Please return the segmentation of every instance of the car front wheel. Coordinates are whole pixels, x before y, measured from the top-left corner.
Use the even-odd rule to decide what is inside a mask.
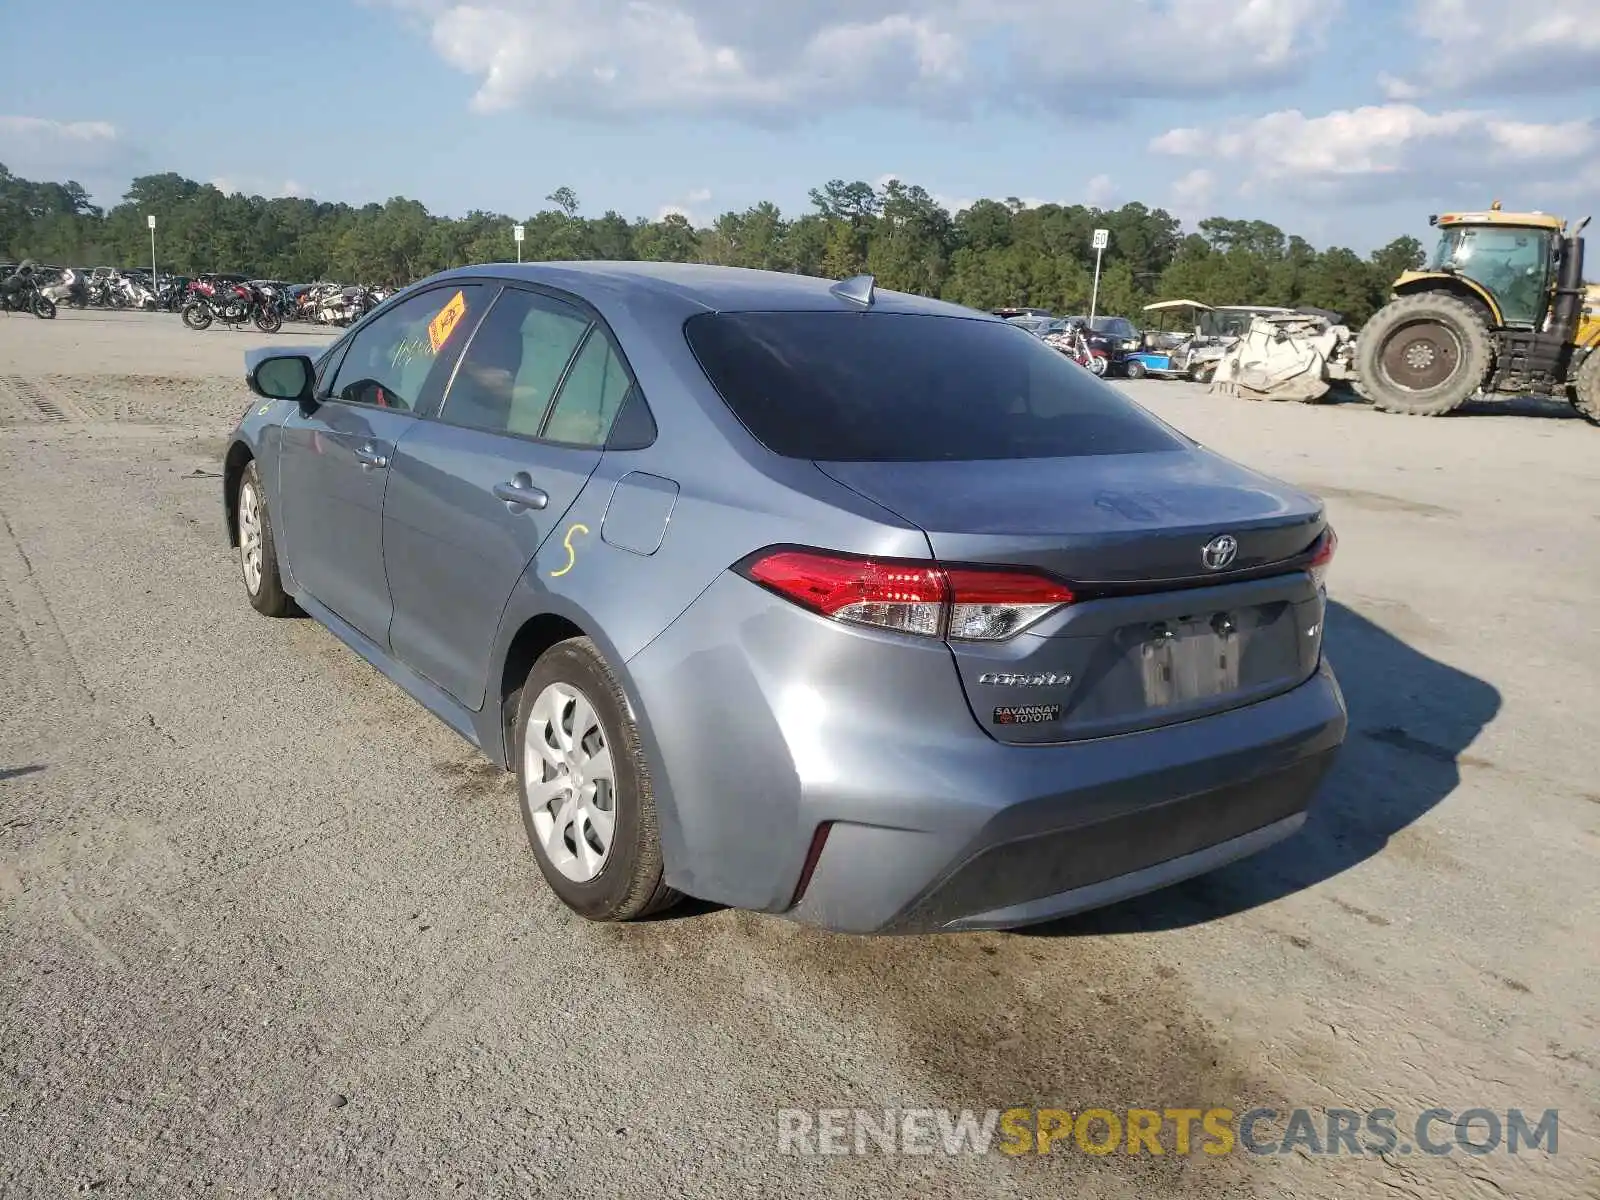
[[[678,893],[666,885],[653,792],[638,733],[619,682],[590,638],[578,638],[558,643],[537,660],[516,700],[516,764],[524,825],[542,873],[557,896],[576,913],[595,921],[626,921],[659,912],[677,902]]]
[[[259,613],[274,617],[290,616],[295,610],[294,602],[283,589],[279,570],[272,525],[256,463],[253,459],[245,467],[240,480],[237,497],[237,527],[241,572],[250,603]]]

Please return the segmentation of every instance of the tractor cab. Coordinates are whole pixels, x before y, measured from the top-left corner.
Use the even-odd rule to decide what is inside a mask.
[[[1429,220],[1441,232],[1433,252],[1422,269],[1403,273],[1393,286],[1397,296],[1442,287],[1483,304],[1490,326],[1540,329],[1552,300],[1562,241],[1563,223],[1560,217],[1537,212],[1509,213],[1501,210],[1497,201],[1488,211],[1441,214]]]

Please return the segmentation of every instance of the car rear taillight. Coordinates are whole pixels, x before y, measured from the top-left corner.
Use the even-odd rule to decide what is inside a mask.
[[[1333,528],[1328,526],[1313,549],[1313,555],[1308,565],[1308,569],[1314,581],[1319,588],[1325,588],[1328,570],[1337,548],[1338,542],[1337,536]]]
[[[808,550],[780,550],[757,556],[737,569],[749,579],[799,605],[831,619],[922,636],[985,641],[1004,640],[1074,599],[1071,589],[1056,580],[1024,572],[944,567],[935,563],[886,560]]]
[[[1019,572],[988,571],[964,568],[950,568],[945,573],[952,591],[947,637],[956,640],[1003,640],[1033,624],[1055,609],[1072,602],[1074,595],[1068,587],[1050,578]]]

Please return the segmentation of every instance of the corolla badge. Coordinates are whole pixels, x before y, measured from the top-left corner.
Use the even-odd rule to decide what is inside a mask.
[[[981,675],[978,682],[985,685],[1038,687],[1065,686],[1071,683],[1072,678],[1069,674],[1047,673],[986,673]]]
[[[1210,570],[1221,570],[1231,565],[1237,556],[1238,546],[1236,538],[1228,533],[1214,538],[1203,546],[1201,553],[1203,565]]]

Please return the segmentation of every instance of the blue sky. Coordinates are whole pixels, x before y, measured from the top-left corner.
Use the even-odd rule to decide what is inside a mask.
[[[78,178],[102,204],[115,203],[132,175],[169,169],[227,189],[364,203],[403,193],[451,215],[475,208],[530,215],[557,186],[572,186],[588,215],[614,208],[632,217],[678,208],[700,223],[765,198],[802,212],[808,189],[832,178],[917,182],[953,207],[982,196],[1114,206],[1135,199],[1193,221],[1210,214],[1270,220],[1315,242],[1368,250],[1402,233],[1425,234],[1427,213],[1503,201],[1578,216],[1600,207],[1600,21],[1595,0],[1546,0],[1521,10],[1486,0],[898,0],[279,0],[266,5],[169,0],[56,0],[53,6],[8,4],[0,12],[0,161],[27,178]]]

